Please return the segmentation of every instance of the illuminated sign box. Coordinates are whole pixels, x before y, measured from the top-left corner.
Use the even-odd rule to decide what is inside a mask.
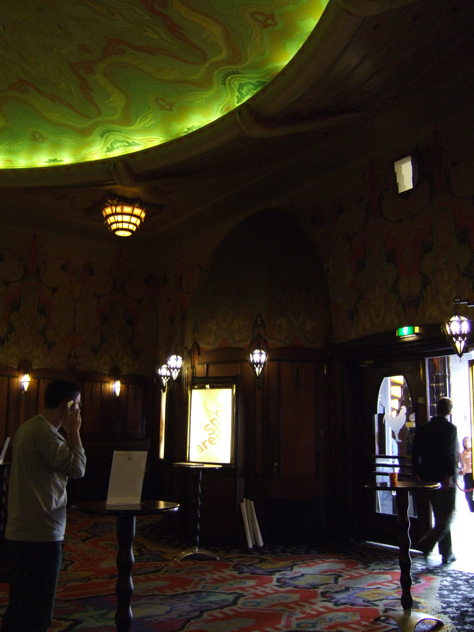
[[[233,464],[234,427],[235,385],[229,386],[215,386],[203,388],[191,388],[189,394],[188,454],[188,461],[193,462],[224,464]]]
[[[418,335],[420,332],[420,328],[417,326],[405,326],[396,330],[396,335],[401,338],[412,337]]]

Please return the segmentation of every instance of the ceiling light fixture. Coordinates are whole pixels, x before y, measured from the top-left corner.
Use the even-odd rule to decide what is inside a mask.
[[[106,200],[106,205],[102,211],[106,223],[108,227],[115,235],[123,237],[131,236],[144,220],[146,215],[143,205],[139,200],[134,201],[124,199],[115,198]]]

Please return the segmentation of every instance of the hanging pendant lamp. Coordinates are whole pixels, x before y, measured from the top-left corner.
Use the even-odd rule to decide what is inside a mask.
[[[132,235],[145,219],[146,213],[141,202],[116,198],[106,200],[106,204],[102,211],[106,223],[109,229],[116,235],[122,237],[127,237]]]

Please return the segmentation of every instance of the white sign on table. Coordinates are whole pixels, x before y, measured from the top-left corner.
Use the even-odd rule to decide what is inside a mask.
[[[147,451],[114,451],[106,504],[109,505],[116,505],[139,504],[141,500],[147,457]]]

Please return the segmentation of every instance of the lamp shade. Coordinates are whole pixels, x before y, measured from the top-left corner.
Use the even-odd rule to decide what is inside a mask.
[[[163,388],[166,388],[168,381],[171,376],[171,372],[167,364],[162,364],[161,367],[157,369],[157,372],[160,377],[162,382]]]
[[[267,359],[267,353],[261,349],[257,348],[250,352],[249,356],[249,360],[252,367],[255,373],[256,377],[259,377],[266,363]]]
[[[469,339],[470,329],[470,320],[456,312],[445,324],[445,332],[454,350],[460,358],[462,356]]]
[[[171,355],[168,359],[167,364],[172,376],[173,380],[176,380],[180,372],[182,366],[183,360],[182,356],[176,355]]]
[[[115,235],[124,237],[132,235],[144,220],[146,213],[141,202],[133,202],[129,200],[123,200],[116,199],[112,200],[107,200],[106,205],[102,212],[108,227]]]

